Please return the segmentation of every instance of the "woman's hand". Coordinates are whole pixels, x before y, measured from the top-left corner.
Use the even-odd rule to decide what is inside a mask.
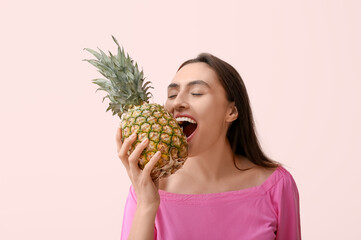
[[[152,209],[156,211],[159,207],[160,199],[158,191],[158,182],[153,182],[150,175],[151,171],[159,159],[161,155],[159,151],[155,154],[145,166],[143,170],[140,169],[138,165],[138,160],[142,151],[146,148],[149,143],[149,139],[144,139],[142,143],[137,145],[134,151],[128,156],[128,151],[138,136],[135,133],[124,140],[124,143],[121,142],[121,128],[119,128],[116,135],[117,151],[120,159],[125,167],[127,172],[135,191],[137,199],[137,208],[141,208],[145,209],[150,210]]]

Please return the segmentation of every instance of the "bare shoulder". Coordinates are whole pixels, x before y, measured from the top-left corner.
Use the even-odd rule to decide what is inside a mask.
[[[254,186],[258,186],[265,182],[276,170],[279,167],[268,168],[262,167],[255,164],[248,159],[244,157],[237,156],[236,160],[239,165],[243,167],[240,168],[250,168],[252,169],[245,171],[248,172],[247,177],[247,182],[249,183],[249,187]]]
[[[190,174],[184,173],[181,168],[180,170],[179,170],[175,173],[169,176],[160,179],[159,182],[158,188],[161,190],[171,192],[178,193],[182,193],[183,190],[191,188],[189,187],[191,186],[195,186],[195,184],[192,184],[192,177],[188,175]]]
[[[260,167],[259,174],[262,184],[265,181],[276,171],[277,167],[269,168]]]

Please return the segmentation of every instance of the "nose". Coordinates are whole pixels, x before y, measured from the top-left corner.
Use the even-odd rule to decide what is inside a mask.
[[[174,101],[174,108],[177,112],[178,111],[184,110],[189,108],[189,104],[187,98],[183,95],[185,94],[179,93],[176,97],[176,99]]]

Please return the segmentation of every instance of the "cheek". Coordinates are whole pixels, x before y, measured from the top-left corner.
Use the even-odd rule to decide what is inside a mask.
[[[171,105],[168,99],[167,99],[165,103],[164,102],[164,107],[167,111],[171,112]]]
[[[207,102],[207,103],[200,106],[200,109],[202,109],[202,113],[208,116],[208,118],[212,118],[219,119],[224,117],[226,113],[228,104],[222,99],[217,98],[209,99]]]
[[[198,111],[199,115],[204,120],[203,124],[205,125],[206,129],[220,128],[224,125],[227,108],[223,101],[220,99],[213,99],[213,101],[209,101],[207,104],[201,105],[199,106]]]

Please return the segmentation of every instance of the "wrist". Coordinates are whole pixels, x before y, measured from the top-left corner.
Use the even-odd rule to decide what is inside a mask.
[[[147,204],[142,204],[141,203],[137,204],[136,212],[137,211],[143,214],[147,215],[149,214],[156,215],[156,213],[159,207],[159,203]]]

